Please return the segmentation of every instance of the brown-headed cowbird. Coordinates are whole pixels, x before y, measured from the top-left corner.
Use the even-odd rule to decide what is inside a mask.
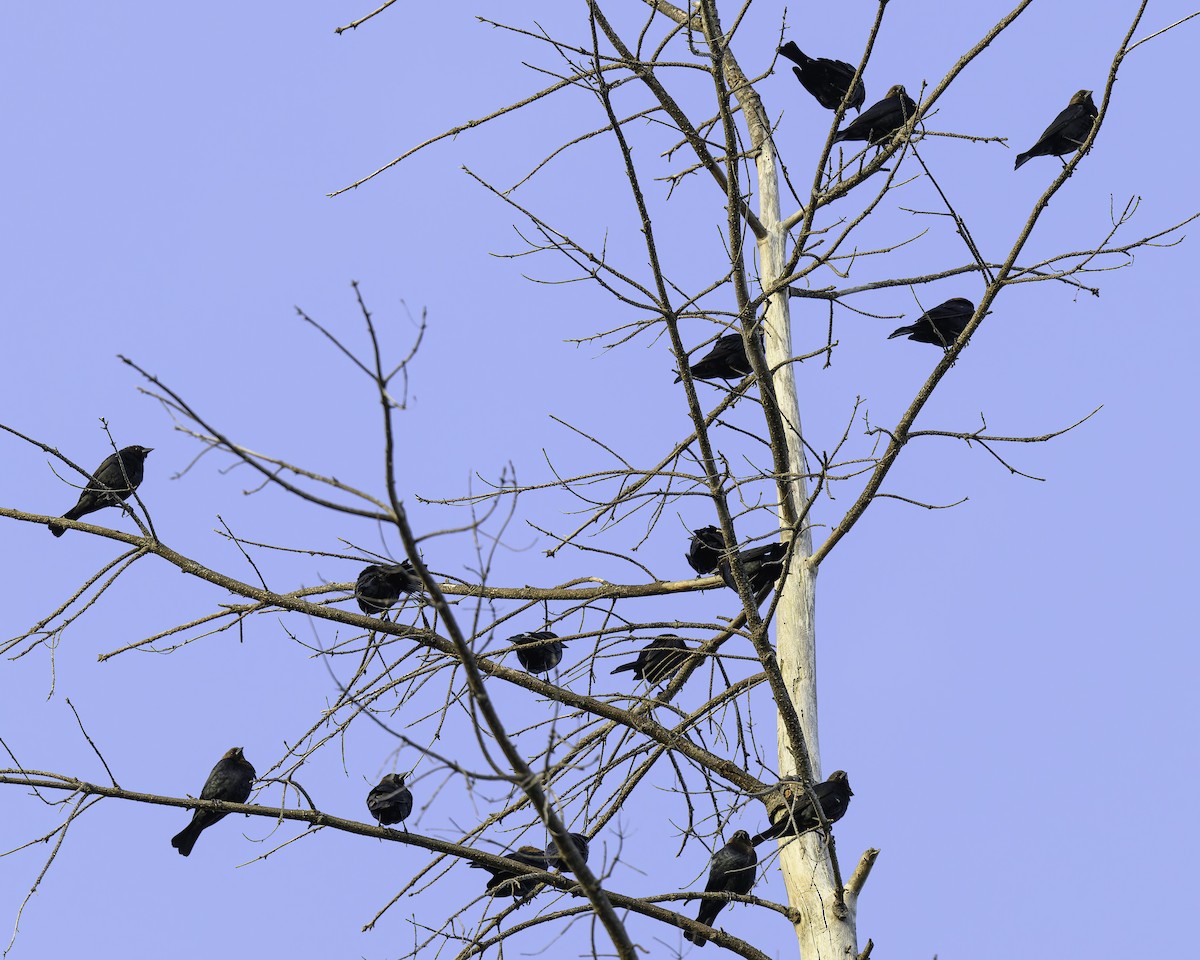
[[[855,68],[844,61],[821,58],[810,58],[801,51],[795,42],[789,41],[778,49],[779,53],[797,65],[793,68],[793,72],[803,87],[826,109],[836,110],[846,95],[855,74]],[[859,110],[865,99],[865,88],[860,78],[847,106]]]
[[[694,530],[685,558],[697,575],[703,576],[715,571],[724,551],[724,541],[720,530],[712,525]]]
[[[401,774],[392,773],[384,776],[378,784],[370,790],[366,802],[369,811],[382,827],[404,821],[410,814],[413,806],[413,799],[410,791],[405,785],[405,777]]]
[[[145,459],[152,449],[137,445],[130,445],[107,457],[97,469],[81,493],[75,506],[62,515],[64,519],[75,520],[106,507],[115,505],[126,500],[143,480]],[[51,521],[48,525],[53,535],[60,538],[67,528]]]
[[[1016,157],[1014,171],[1031,158],[1041,156],[1063,156],[1079,149],[1090,133],[1098,113],[1090,90],[1080,90],[1072,96],[1067,107],[1060,112],[1042,134],[1032,148]]]
[[[719,337],[709,353],[688,368],[694,378],[705,380],[714,379],[729,379],[747,376],[753,371],[746,354],[744,341],[740,332]],[[680,382],[683,377],[677,376],[674,382]]]
[[[555,633],[548,631],[536,631],[517,635],[509,638],[509,642],[518,645],[517,658],[529,673],[547,673],[556,667],[562,660],[564,646]]]
[[[783,567],[783,561],[787,551],[787,545],[777,542],[740,552],[744,570],[759,603],[765,598],[781,575]],[[719,566],[719,572],[726,586],[736,591],[737,587],[733,575],[731,565],[727,559],[721,559]]]
[[[497,869],[478,862],[471,862],[470,867],[488,870],[492,875],[486,886],[486,891],[494,895],[510,895],[516,898],[522,898],[532,893],[540,881],[521,872],[502,868]],[[502,855],[520,864],[542,870],[547,870],[546,858],[543,850],[531,845],[523,845],[514,851]]]
[[[254,768],[244,757],[242,747],[234,747],[227,751],[212,769],[200,793],[200,799],[244,803],[249,796],[256,774]],[[197,809],[190,823],[172,839],[171,844],[183,856],[189,856],[200,833],[226,816],[225,812]]]
[[[916,106],[902,85],[897,84],[890,88],[885,98],[869,107],[843,129],[835,134],[832,142],[849,141],[866,141],[874,146],[885,143],[916,113]]]
[[[751,840],[756,845],[764,840],[784,836],[799,835],[818,828],[821,824],[802,782],[794,781],[785,784],[782,789],[788,806],[777,813],[772,825]],[[812,790],[821,806],[821,810],[827,822],[834,823],[845,814],[852,794],[846,772],[838,769],[827,780],[814,784]]]
[[[713,856],[708,881],[705,889],[706,893],[722,893],[748,894],[754,885],[758,858],[746,830],[738,830],[730,841]],[[701,904],[697,918],[698,922],[711,926],[719,913],[729,902],[716,899],[704,899]],[[685,930],[684,937],[697,946],[703,946],[707,939],[704,934]]]
[[[421,581],[415,572],[410,561],[406,560],[398,564],[385,565],[373,564],[364,568],[357,577],[355,588],[355,596],[362,612],[367,615],[383,614],[399,601],[401,594],[408,594],[421,590]]]
[[[906,335],[910,340],[937,345],[947,350],[958,339],[975,311],[975,304],[964,298],[953,298],[928,310],[913,324],[899,328],[889,335],[889,339]]]
[[[566,857],[560,857],[558,846],[555,840],[551,838],[545,850],[545,858],[548,870],[556,868],[564,872],[572,872]],[[582,860],[586,863],[589,855],[589,841],[586,835],[579,833],[570,833],[572,844]]]
[[[642,649],[635,660],[621,665],[610,672],[614,674],[629,671],[633,672],[636,679],[645,680],[652,685],[665,682],[671,678],[686,661],[689,648],[685,640],[679,636],[667,634],[660,636]]]

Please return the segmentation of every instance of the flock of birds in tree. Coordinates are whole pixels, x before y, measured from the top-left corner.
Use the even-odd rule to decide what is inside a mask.
[[[806,56],[793,41],[788,41],[777,51],[796,65],[792,68],[801,85],[826,109],[836,110],[845,102],[847,108],[861,109],[867,95],[861,77],[850,90],[856,69],[844,61]],[[1098,112],[1089,90],[1080,90],[1072,96],[1067,106],[1052,121],[1032,147],[1015,158],[1015,170],[1032,158],[1043,156],[1063,157],[1080,149],[1090,133]],[[864,110],[833,137],[833,142],[864,141],[873,146],[887,143],[916,112],[916,105],[899,83],[890,88],[884,98]],[[906,336],[911,340],[949,349],[959,338],[976,311],[973,302],[958,296],[929,309],[912,324],[896,329],[888,338]],[[688,368],[692,376],[700,380],[741,378],[753,373],[741,334],[721,335],[709,353]]]
[[[826,781],[811,785],[811,795],[800,780],[783,782],[783,803],[770,827],[752,837],[740,829],[712,857],[705,893],[747,894],[755,884],[757,861],[755,845],[770,839],[798,835],[837,821],[846,811],[851,792],[845,771],[837,771]],[[145,459],[153,449],[133,444],[107,457],[92,475],[75,505],[61,517],[72,522],[103,508],[122,505],[143,481]],[[526,844],[503,855],[514,866],[496,868],[472,861],[471,866],[489,870],[486,892],[521,899],[536,893],[540,882],[530,871],[571,870],[553,839],[545,849]],[[421,591],[421,580],[409,560],[400,563],[366,565],[357,577],[353,595],[364,615],[385,617],[401,599]],[[615,667],[611,674],[631,672],[634,678],[653,686],[667,683],[688,661],[691,649],[684,638],[667,633],[652,640],[633,660]],[[248,800],[257,774],[240,747],[232,747],[214,766],[200,792],[199,799],[242,804]],[[729,589],[737,589],[721,530],[708,525],[694,531],[684,559],[700,577],[718,572]],[[366,796],[367,811],[382,826],[401,824],[413,812],[413,798],[402,773],[388,773]],[[744,573],[758,603],[763,601],[782,575],[788,547],[780,542],[738,551]],[[549,673],[563,661],[564,642],[550,630],[521,633],[511,638],[520,664],[532,674]],[[170,842],[182,856],[189,856],[201,833],[227,816],[228,812],[196,808],[189,823]],[[703,899],[696,920],[710,927],[728,900]],[[570,833],[576,853],[586,863],[589,853],[589,837],[581,833]],[[707,941],[702,932],[686,931],[685,936],[699,947]],[[67,527],[53,520],[48,525],[60,537]],[[814,796],[821,809],[819,816],[813,804]]]
[[[712,857],[705,893],[748,894],[755,882],[758,859],[754,846],[767,840],[796,836],[835,822],[845,814],[852,794],[846,773],[840,770],[807,788],[800,780],[783,782],[783,803],[769,828],[753,836],[740,829]],[[92,475],[75,505],[61,517],[73,522],[100,509],[122,504],[143,481],[145,459],[153,449],[133,444],[107,457]],[[862,80],[854,81],[855,69],[843,61],[808,57],[790,40],[778,52],[797,65],[792,69],[803,87],[826,109],[835,110],[842,104],[859,111],[866,99]],[[528,871],[571,870],[553,840],[545,849],[526,844],[504,855],[512,867],[496,868],[472,861],[471,865],[489,870],[488,893],[524,898],[536,893],[540,881]],[[1080,148],[1098,115],[1089,90],[1080,90],[1029,150],[1016,156],[1015,169],[1037,156],[1063,156]],[[370,564],[357,577],[354,595],[363,614],[384,616],[401,598],[420,591],[422,583],[408,560],[397,564]],[[894,85],[883,99],[867,108],[835,135],[833,141],[865,141],[872,145],[886,143],[917,109],[902,85]],[[958,339],[976,310],[972,302],[959,296],[927,310],[912,324],[898,329],[890,335],[948,348]],[[690,649],[684,638],[668,633],[655,639],[630,662],[619,665],[612,673],[632,672],[635,679],[653,685],[666,684],[687,661]],[[239,746],[227,751],[212,770],[200,793],[200,799],[245,803],[257,774]],[[731,379],[752,373],[741,333],[721,336],[708,354],[688,368],[697,379]],[[708,525],[694,531],[685,559],[699,576],[719,573],[727,587],[737,589],[721,530]],[[403,774],[389,773],[367,794],[367,809],[382,827],[404,822],[413,809],[413,798]],[[738,552],[751,590],[760,605],[781,577],[788,547],[780,542]],[[550,630],[522,633],[510,639],[521,665],[532,674],[550,673],[563,661],[564,642]],[[182,856],[189,856],[200,834],[228,813],[198,808],[189,823],[170,841]],[[703,899],[696,920],[710,927],[728,900]],[[575,852],[587,862],[590,839],[583,833],[570,833]],[[707,941],[704,933],[687,931],[685,937],[699,947]],[[51,533],[60,537],[68,527],[50,520]]]

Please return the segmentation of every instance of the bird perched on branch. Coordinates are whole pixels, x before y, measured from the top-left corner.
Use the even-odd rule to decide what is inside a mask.
[[[821,824],[802,782],[796,781],[784,786],[782,791],[787,804],[775,817],[770,828],[754,836],[752,843],[756,845],[764,840],[784,836],[799,835],[818,828]],[[817,798],[826,821],[833,824],[846,813],[852,794],[846,772],[838,769],[827,780],[813,785],[812,791]]]
[[[494,868],[478,862],[471,862],[470,867],[488,870],[491,876],[486,886],[486,891],[494,895],[510,895],[516,898],[522,898],[532,893],[540,881],[521,872],[505,868]],[[536,846],[524,845],[515,850],[502,855],[520,864],[542,870],[547,870],[546,858],[543,851]]]
[[[562,660],[564,646],[555,633],[548,631],[536,631],[517,635],[509,638],[509,642],[518,645],[517,658],[529,673],[547,673],[556,667]]]
[[[688,368],[694,378],[705,380],[714,379],[730,379],[744,377],[752,372],[751,364],[747,357],[743,338],[740,332],[721,336],[715,343],[709,353]],[[680,382],[683,377],[677,376],[674,382]]]
[[[694,530],[685,558],[697,575],[704,576],[715,571],[724,552],[724,540],[720,530],[712,525]]]
[[[783,571],[783,561],[787,551],[787,545],[777,542],[740,552],[743,568],[759,604],[775,585]],[[726,586],[736,591],[737,587],[730,563],[727,559],[721,559],[719,566],[719,572]]]
[[[361,611],[366,615],[384,614],[399,601],[401,595],[416,592],[421,589],[421,581],[415,572],[410,561],[406,560],[401,563],[388,565],[373,564],[366,567],[359,573],[355,586],[355,596]]]
[[[144,461],[152,449],[137,445],[130,445],[108,456],[99,466],[81,493],[75,506],[62,515],[63,519],[75,520],[109,506],[115,506],[125,501],[142,482],[144,474]],[[48,525],[54,536],[61,537],[67,528],[51,521]]]
[[[402,822],[410,815],[413,805],[412,793],[405,785],[405,777],[401,774],[392,773],[384,776],[378,784],[369,791],[366,802],[369,811],[381,826]]]
[[[556,868],[564,872],[572,872],[566,857],[560,856],[558,846],[555,840],[551,838],[545,850],[545,858],[548,870]],[[569,833],[575,850],[583,861],[587,862],[590,850],[588,837],[581,833]]]
[[[668,634],[660,636],[642,649],[635,660],[621,665],[612,670],[612,674],[629,671],[633,672],[636,679],[645,680],[653,685],[669,680],[685,662],[689,648],[685,640],[679,636]]]
[[[234,747],[227,751],[212,769],[200,793],[200,800],[218,800],[243,804],[249,796],[256,773],[253,767],[244,757],[242,747]],[[225,817],[227,813],[204,809],[196,809],[190,823],[172,839],[171,844],[183,856],[189,856],[200,833]]]
[[[952,298],[930,309],[923,314],[913,324],[899,328],[891,333],[888,339],[906,335],[910,340],[937,345],[947,350],[957,340],[975,312],[975,304],[964,298]]]
[[[866,141],[874,146],[886,143],[916,112],[916,106],[902,85],[897,84],[890,88],[885,98],[869,107],[843,129],[835,134],[832,142],[849,141]]]
[[[854,67],[844,61],[821,58],[812,58],[805,55],[793,41],[789,41],[778,49],[778,53],[794,63],[793,72],[803,87],[826,109],[836,110],[845,97],[856,72]],[[846,106],[859,110],[865,99],[865,88],[860,78]]]
[[[1092,98],[1092,91],[1080,90],[1072,96],[1067,107],[1062,110],[1045,130],[1032,148],[1016,157],[1014,171],[1031,158],[1041,156],[1062,156],[1077,151],[1089,135],[1098,113]]]
[[[722,893],[748,894],[754,885],[758,858],[746,830],[738,830],[730,841],[713,856],[708,880],[705,893]],[[704,899],[700,907],[696,921],[711,926],[719,913],[728,903],[719,899]],[[685,931],[684,936],[697,946],[703,946],[708,940],[701,932]]]

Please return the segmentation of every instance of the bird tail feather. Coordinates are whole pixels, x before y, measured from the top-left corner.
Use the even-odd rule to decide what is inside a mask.
[[[189,824],[182,831],[172,838],[171,844],[181,855],[185,857],[189,856],[199,835],[199,831],[193,829],[195,825],[194,822]]]

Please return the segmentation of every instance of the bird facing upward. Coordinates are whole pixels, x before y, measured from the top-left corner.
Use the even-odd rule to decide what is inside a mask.
[[[253,767],[244,757],[242,747],[234,747],[227,751],[212,769],[200,793],[200,799],[244,803],[249,796],[256,773]],[[200,833],[225,817],[227,813],[204,809],[196,809],[190,823],[172,839],[171,844],[183,856],[189,856]]]
[[[758,858],[749,836],[745,830],[738,830],[728,843],[713,856],[705,893],[725,892],[746,895],[754,885]],[[719,913],[729,902],[718,899],[704,899],[701,904],[697,918],[698,922],[711,926]],[[703,946],[707,939],[703,933],[686,931],[683,936],[697,946]]]

